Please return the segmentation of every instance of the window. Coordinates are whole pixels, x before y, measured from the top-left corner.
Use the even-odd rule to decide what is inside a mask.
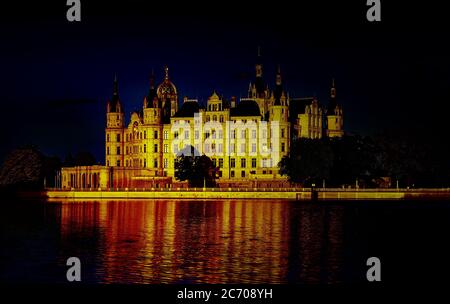
[[[109,147],[107,147],[107,155],[111,154],[110,153]]]
[[[230,177],[234,178],[235,176],[235,172],[233,171],[230,172]]]
[[[154,144],[154,153],[157,153],[158,151],[158,144]]]
[[[233,130],[232,133],[232,138],[235,139],[236,137],[236,130]]]
[[[175,144],[173,146],[173,151],[174,153],[178,153],[178,146],[179,145]]]
[[[155,158],[154,161],[154,168],[157,168],[158,166],[158,159]]]
[[[281,137],[284,138],[285,136],[285,130],[283,127],[281,130]]]
[[[217,160],[214,158],[212,159],[213,167],[216,167],[217,165]]]
[[[241,168],[245,168],[246,166],[246,160],[247,159],[243,158],[241,160]]]
[[[224,145],[220,144],[218,146],[218,153],[222,153],[223,151],[223,146]]]
[[[246,146],[244,142],[242,145],[241,143],[241,153],[244,153],[246,149],[245,150]]]
[[[217,120],[217,116],[215,115],[213,115],[213,121],[216,122]]]
[[[164,158],[164,168],[168,168],[168,159],[166,158]]]
[[[106,137],[107,138],[107,142],[111,141],[110,140],[110,137],[108,133]]]
[[[223,138],[223,131],[221,130],[219,130],[218,134],[218,138],[221,139]]]
[[[120,160],[117,160],[116,164],[118,168],[119,166],[120,168]]]
[[[107,160],[107,161],[107,165],[109,168],[110,164],[109,160]]]
[[[199,139],[199,131],[195,131],[195,139]]]
[[[242,130],[241,133],[241,138],[246,138],[246,130]]]
[[[116,141],[119,142],[121,141],[121,138],[120,134],[116,134]]]
[[[142,137],[142,132],[140,132],[139,135],[139,139],[142,140],[143,136]]]
[[[146,153],[146,144],[144,144],[144,153]]]
[[[210,145],[209,144],[205,144],[205,152],[208,153],[210,152]]]
[[[257,166],[257,159],[256,158],[252,158],[252,168],[256,168]]]
[[[216,146],[216,144],[214,143],[212,143],[211,146],[213,152],[215,152]]]
[[[163,151],[164,153],[168,153],[168,144],[164,144],[163,148],[164,150]]]
[[[252,130],[252,139],[256,139],[257,132],[255,131],[257,130]]]
[[[235,168],[235,159],[233,158],[231,158],[230,162],[230,166],[231,168]]]
[[[168,138],[168,132],[166,129],[163,134],[165,140],[169,139]]]
[[[187,129],[184,133],[184,137],[185,139],[189,139],[189,132]]]
[[[252,153],[256,153],[256,145],[254,142],[252,145]]]
[[[130,166],[129,165],[129,161],[127,159],[126,161],[126,167]]]
[[[222,171],[218,171],[218,177],[222,177]]]
[[[120,147],[117,147],[116,150],[116,154],[119,155],[120,155]]]
[[[205,135],[205,139],[209,138],[210,134],[210,132],[206,132]]]
[[[230,152],[233,153],[235,152],[235,144],[230,144]]]
[[[177,139],[178,137],[178,131],[175,131],[174,134],[174,139]]]
[[[148,138],[147,137],[147,133],[148,132],[144,131],[144,139]]]
[[[212,139],[216,139],[216,134],[215,130],[212,130]]]
[[[220,115],[219,121],[222,123],[224,122],[224,118],[223,115]]]
[[[219,158],[219,168],[223,168],[223,159],[221,158]]]
[[[241,177],[244,178],[245,176],[245,171],[241,171]]]
[[[145,158],[144,160],[143,166],[145,169],[147,165],[146,160]]]
[[[281,152],[285,152],[285,143],[282,143],[281,148]]]
[[[158,139],[158,132],[156,129],[154,132],[154,139]]]

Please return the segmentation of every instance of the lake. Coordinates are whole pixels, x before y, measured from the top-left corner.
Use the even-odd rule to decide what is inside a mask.
[[[136,200],[118,201],[68,201],[54,202],[32,201],[3,201],[1,216],[1,281],[21,283],[51,283],[66,282],[66,259],[75,256],[81,260],[82,282],[89,283],[294,283],[317,284],[366,283],[367,258],[374,256],[381,260],[383,282],[433,281],[446,278],[450,265],[448,258],[450,250],[446,245],[450,226],[450,203],[443,201],[342,201],[311,202],[239,200],[205,201]]]

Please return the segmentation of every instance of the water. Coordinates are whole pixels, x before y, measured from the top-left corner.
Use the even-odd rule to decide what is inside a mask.
[[[344,201],[338,202],[249,201],[171,201],[131,200],[127,201],[88,201],[66,202],[15,201],[3,204],[1,215],[1,264],[0,281],[27,283],[42,282],[53,283],[66,282],[67,258],[75,256],[80,258],[82,265],[82,281],[88,283],[280,283],[333,284],[366,282],[366,259],[372,256],[379,257],[382,263],[382,277],[385,282],[432,280],[445,279],[450,268],[447,256],[450,252],[446,246],[450,224],[450,202],[379,202]]]

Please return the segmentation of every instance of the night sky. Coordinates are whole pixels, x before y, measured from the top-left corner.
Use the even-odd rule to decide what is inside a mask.
[[[12,148],[28,144],[35,144],[46,154],[64,157],[68,152],[91,151],[100,162],[104,163],[104,136],[106,101],[111,95],[114,73],[118,74],[120,95],[128,123],[129,112],[142,107],[143,97],[149,89],[149,76],[153,68],[158,84],[162,80],[164,64],[168,64],[171,79],[177,87],[180,99],[185,96],[205,102],[214,89],[226,98],[246,95],[249,82],[253,80],[257,48],[261,46],[265,80],[273,88],[276,66],[280,63],[285,87],[292,97],[306,97],[316,95],[322,104],[327,104],[331,79],[335,77],[338,99],[344,109],[346,131],[362,134],[372,134],[387,129],[399,129],[406,133],[430,132],[436,135],[445,134],[450,110],[450,48],[447,42],[449,38],[446,21],[436,17],[439,7],[404,12],[409,8],[383,6],[381,24],[369,24],[365,19],[365,0],[350,7],[318,5],[295,8],[280,3],[265,5],[256,1],[257,6],[234,3],[201,5],[185,4],[182,8],[171,2],[143,5],[128,1],[117,4],[104,3],[95,7],[82,1],[82,22],[67,23],[65,1],[57,7],[43,7],[41,3],[5,9],[1,23],[0,78],[1,129],[0,162]]]

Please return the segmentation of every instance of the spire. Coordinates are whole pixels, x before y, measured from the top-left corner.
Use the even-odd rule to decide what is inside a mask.
[[[166,64],[164,68],[165,72],[165,80],[169,80],[169,70],[167,65]]]
[[[113,92],[113,95],[116,96],[118,95],[118,82],[117,73],[115,73],[114,76]]]
[[[283,93],[282,82],[281,73],[281,69],[279,64],[277,65],[276,80],[276,84],[274,92],[275,103],[273,104],[277,105],[281,105],[281,100]]]
[[[335,84],[335,80],[336,79],[332,78],[332,82],[331,91],[330,95],[332,99],[336,98],[336,91]]]
[[[330,100],[328,108],[328,115],[335,115],[336,113],[337,103],[336,98],[336,94],[335,81],[333,77],[332,79],[332,83],[330,93]]]
[[[278,64],[277,67],[276,80],[276,84],[277,86],[281,86],[282,80],[281,75],[281,71],[280,64]]]

